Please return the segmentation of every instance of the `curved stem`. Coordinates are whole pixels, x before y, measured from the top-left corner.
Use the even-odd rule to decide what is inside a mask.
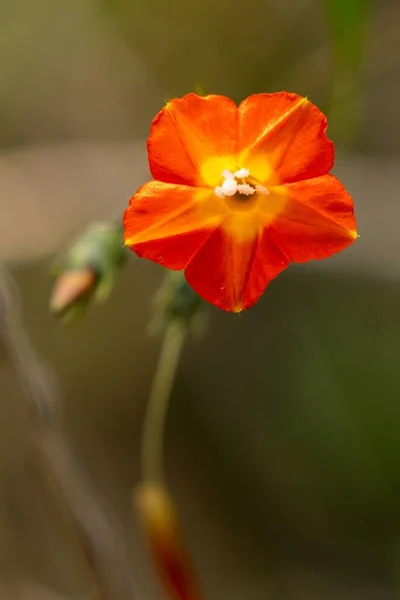
[[[69,516],[88,569],[93,579],[96,600],[131,600],[138,597],[135,583],[131,575],[131,569],[125,558],[125,547],[116,530],[94,495],[76,460],[63,426],[61,415],[61,394],[58,381],[52,370],[37,353],[25,329],[20,308],[18,291],[10,273],[0,263],[0,344],[23,391],[21,395],[42,461],[43,467],[54,492],[63,504],[63,508]]]
[[[156,372],[154,377],[146,411],[142,441],[142,473],[144,480],[159,480],[163,478],[162,457],[163,434],[168,405],[177,370],[186,332],[186,328],[183,322],[174,319],[168,326],[165,332]]]

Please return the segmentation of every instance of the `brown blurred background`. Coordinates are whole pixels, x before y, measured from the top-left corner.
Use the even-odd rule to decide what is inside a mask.
[[[159,349],[159,339],[148,337],[149,304],[164,275],[162,268],[130,256],[108,303],[92,307],[81,321],[64,328],[49,315],[50,269],[55,254],[92,220],[118,218],[135,189],[148,178],[145,143],[150,121],[166,99],[201,86],[208,92],[228,94],[238,101],[250,93],[285,89],[306,95],[331,115],[329,132],[338,147],[335,171],[354,196],[361,238],[350,250],[325,262],[291,267],[270,286],[258,305],[239,317],[211,309],[211,329],[201,342],[187,342],[171,403],[166,438],[166,469],[209,600],[392,600],[399,595],[400,471],[400,249],[399,245],[400,129],[397,98],[400,91],[400,5],[397,1],[239,0],[35,0],[0,0],[0,260],[11,268],[17,281],[26,327],[39,354],[54,367],[62,390],[64,423],[74,453],[97,498],[112,517],[126,551],[127,562],[141,592],[137,600],[161,598],[133,518],[129,496],[139,477],[139,446],[142,416]],[[88,598],[88,576],[67,519],[46,478],[25,413],[21,407],[21,388],[5,358],[0,356],[0,599]]]

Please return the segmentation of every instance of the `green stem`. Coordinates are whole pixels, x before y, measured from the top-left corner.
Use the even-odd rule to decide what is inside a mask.
[[[142,445],[142,471],[144,480],[161,480],[163,476],[162,457],[163,435],[165,422],[169,400],[173,386],[186,333],[186,328],[183,322],[174,319],[166,329],[155,375],[149,397],[143,430]]]

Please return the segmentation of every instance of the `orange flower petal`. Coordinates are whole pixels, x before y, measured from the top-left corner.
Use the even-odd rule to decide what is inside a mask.
[[[271,280],[287,267],[289,261],[273,242],[267,229],[262,229],[256,237],[251,240],[240,243],[231,235],[222,228],[218,228],[210,236],[186,268],[185,275],[188,282],[201,297],[226,311],[239,312],[253,305],[259,298]]]
[[[238,109],[234,102],[227,97],[214,95],[202,97],[195,94],[189,94],[181,98],[172,100],[158,113],[153,121],[148,142],[148,152],[150,168],[153,178],[164,182],[197,186],[205,183],[214,187],[216,186],[223,170],[235,167],[237,156],[238,124]]]
[[[132,198],[124,216],[124,243],[141,256],[173,269],[177,270],[185,268],[192,256],[222,220],[226,211],[223,205],[210,190],[153,181],[143,185]]]
[[[326,137],[327,121],[325,115],[315,106],[305,98],[285,92],[270,94],[259,94],[250,96],[239,105],[242,152],[239,166],[248,168],[253,175],[263,182],[274,181],[283,183],[308,179],[328,173],[333,166],[334,156],[333,143]]]
[[[304,262],[309,260],[326,258],[350,245],[357,237],[352,198],[338,180],[333,175],[327,175],[310,180],[279,187],[276,192],[286,194],[287,200],[283,210],[274,220],[270,226],[272,238],[291,261]]]

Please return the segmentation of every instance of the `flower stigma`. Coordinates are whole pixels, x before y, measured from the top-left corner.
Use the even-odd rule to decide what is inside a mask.
[[[269,192],[268,188],[259,184],[255,178],[251,177],[249,170],[244,168],[240,168],[234,172],[228,170],[224,170],[221,175],[223,181],[221,185],[215,187],[214,192],[217,197],[221,198],[233,196],[246,197],[254,195],[256,193],[267,195]]]

